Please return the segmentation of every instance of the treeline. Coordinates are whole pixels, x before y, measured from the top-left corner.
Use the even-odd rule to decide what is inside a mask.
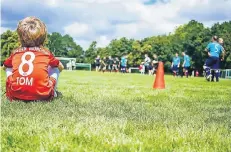
[[[207,45],[210,41],[212,36],[215,35],[224,39],[224,46],[226,53],[225,60],[221,63],[221,68],[227,68],[231,69],[231,57],[230,53],[231,47],[231,21],[221,23],[216,23],[210,28],[206,28],[203,24],[193,20],[187,24],[177,27],[174,32],[167,35],[162,35],[150,37],[145,38],[141,40],[129,39],[124,37],[119,39],[114,39],[110,42],[108,46],[104,47],[97,47],[97,42],[95,41],[92,42],[87,50],[83,50],[81,46],[75,43],[72,37],[68,35],[62,35],[56,32],[49,34],[46,41],[46,47],[55,54],[55,56],[69,57],[76,58],[78,62],[85,62],[89,63],[94,64],[94,60],[97,55],[103,57],[111,55],[113,57],[120,57],[124,54],[128,54],[128,66],[138,66],[144,59],[144,54],[149,54],[151,57],[154,53],[158,55],[160,60],[164,61],[166,70],[169,70],[172,58],[176,52],[180,52],[185,51],[191,57],[192,63],[192,67],[197,69],[201,71],[205,60],[207,56],[207,53],[203,51]],[[8,30],[1,35],[1,59],[2,61],[9,56],[11,51],[15,48],[19,46],[18,37],[16,32]]]

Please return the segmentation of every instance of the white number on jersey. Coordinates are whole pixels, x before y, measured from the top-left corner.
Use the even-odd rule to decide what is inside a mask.
[[[33,72],[34,66],[32,62],[33,62],[35,58],[35,54],[32,52],[26,52],[22,55],[21,60],[22,61],[21,64],[19,66],[19,74],[23,76],[27,76],[31,74]],[[28,64],[29,68],[28,71],[23,71],[23,66],[26,64]],[[26,56],[29,55],[30,57],[30,59],[28,60],[26,60]]]
[[[219,51],[218,48],[218,44],[215,44],[215,47],[216,51],[214,52],[218,52]]]

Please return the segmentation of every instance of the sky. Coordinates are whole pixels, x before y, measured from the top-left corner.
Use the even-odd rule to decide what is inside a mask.
[[[97,41],[97,47],[103,47],[109,44],[112,39],[124,37],[138,39],[142,39],[146,37],[173,32],[176,27],[186,23],[193,19],[203,23],[207,28],[218,22],[222,23],[222,22],[231,20],[231,0],[20,0],[1,0],[1,33],[9,29],[11,30],[15,30],[19,21],[28,16],[35,16],[41,19],[46,24],[49,33],[54,32],[58,32],[63,35],[68,34],[72,36],[77,44],[81,45],[85,49],[87,49],[92,41]]]

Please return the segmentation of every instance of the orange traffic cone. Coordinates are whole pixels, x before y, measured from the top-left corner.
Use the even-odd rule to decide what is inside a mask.
[[[164,89],[165,87],[164,72],[164,66],[163,62],[159,62],[158,65],[158,67],[156,75],[155,81],[153,85],[153,89]]]

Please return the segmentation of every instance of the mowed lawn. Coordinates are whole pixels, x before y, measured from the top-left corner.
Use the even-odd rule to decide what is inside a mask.
[[[17,102],[9,103],[3,94],[5,89],[5,74],[1,70],[2,76],[1,125],[1,144],[2,152],[9,152],[13,151],[18,152],[35,152],[39,151],[58,152],[107,151],[128,152],[145,151],[143,152],[156,151],[161,151],[165,152],[172,151],[193,151],[213,152],[211,151],[224,152],[231,151],[231,80],[222,80],[218,83],[206,82],[204,78],[174,78],[171,76],[165,76],[166,89],[162,90],[153,90],[152,88],[154,77],[145,75],[133,74],[103,73],[76,71],[66,71],[62,72],[59,82],[59,89],[65,97],[48,102],[39,102],[29,103]]]

